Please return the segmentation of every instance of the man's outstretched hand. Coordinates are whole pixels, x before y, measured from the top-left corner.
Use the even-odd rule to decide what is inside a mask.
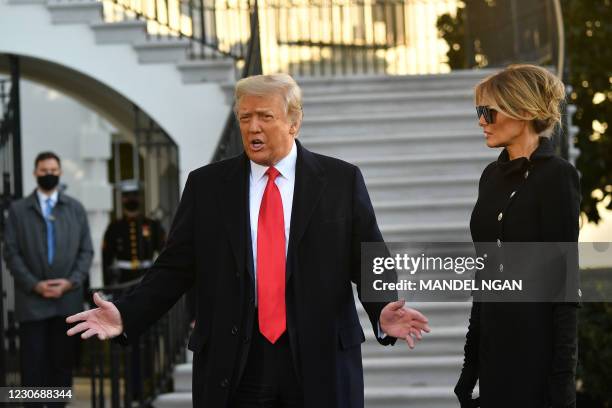
[[[405,300],[399,300],[386,305],[381,312],[379,323],[383,332],[390,336],[405,340],[412,350],[415,346],[415,340],[421,340],[423,331],[429,333],[430,329],[428,325],[428,319],[418,311],[410,308],[404,308]]]
[[[67,331],[68,336],[83,332],[80,337],[86,339],[96,334],[100,340],[110,339],[117,336],[123,332],[122,320],[119,311],[113,303],[108,301],[103,300],[99,294],[95,293],[93,297],[94,302],[98,307],[90,310],[81,312],[68,317],[65,322],[70,323],[81,322]]]

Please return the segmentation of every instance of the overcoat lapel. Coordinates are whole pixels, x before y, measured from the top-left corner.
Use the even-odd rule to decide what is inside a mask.
[[[224,218],[224,222],[229,238],[236,262],[237,270],[241,273],[245,270],[246,246],[246,242],[245,225],[247,225],[248,204],[248,197],[247,182],[249,174],[248,163],[248,159],[244,153],[236,158],[234,165],[228,172],[225,179],[219,199],[219,207]]]
[[[296,172],[293,203],[290,232],[288,251],[288,259],[292,257],[297,248],[310,221],[314,210],[321,197],[322,193],[327,182],[323,170],[312,153],[302,147],[300,142],[296,140],[297,150]],[[294,268],[288,267],[285,280],[289,280]],[[292,265],[288,261],[287,265]]]

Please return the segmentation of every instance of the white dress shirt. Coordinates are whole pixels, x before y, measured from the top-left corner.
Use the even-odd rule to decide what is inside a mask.
[[[297,149],[295,141],[288,155],[281,160],[274,166],[280,173],[274,181],[280,192],[283,207],[285,238],[285,249],[287,254],[290,232],[290,228],[292,207],[295,182],[295,174],[297,155]],[[255,286],[256,289],[257,269],[257,232],[260,206],[268,179],[268,176],[265,174],[269,167],[260,165],[250,160],[251,169],[249,181],[249,207],[253,262]],[[255,290],[255,299],[257,294],[257,290]]]
[[[39,190],[36,190],[37,196],[42,213],[45,214],[46,207],[47,205],[47,199],[51,198],[51,207],[54,208],[57,203],[58,197],[58,191],[57,189],[49,196],[43,193]]]

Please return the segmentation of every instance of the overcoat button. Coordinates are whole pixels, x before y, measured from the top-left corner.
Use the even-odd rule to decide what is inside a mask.
[[[527,170],[524,174],[524,178],[527,179],[529,175],[529,170]]]
[[[500,239],[497,239],[497,245],[500,249],[501,248],[502,244]]]
[[[238,329],[237,326],[234,325],[231,330],[232,335],[236,335],[238,333]]]
[[[504,268],[503,264],[500,264],[499,267],[499,271],[502,272],[503,272]]]
[[[516,191],[514,191],[510,194],[510,198],[512,198],[516,193]]]
[[[499,220],[497,221],[501,221],[503,217],[503,212],[500,212],[498,215],[497,219]]]

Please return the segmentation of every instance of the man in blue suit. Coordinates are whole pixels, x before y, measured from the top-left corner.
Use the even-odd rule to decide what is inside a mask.
[[[5,233],[5,257],[7,265],[15,281],[15,299],[16,315],[19,325],[21,380],[23,386],[34,387],[70,387],[72,383],[72,366],[75,342],[63,335],[68,327],[65,322],[66,317],[83,309],[83,287],[88,278],[93,256],[93,251],[86,211],[80,202],[60,191],[59,182],[62,172],[60,159],[54,152],[41,152],[34,160],[34,174],[38,187],[28,196],[12,203],[9,211]]]

